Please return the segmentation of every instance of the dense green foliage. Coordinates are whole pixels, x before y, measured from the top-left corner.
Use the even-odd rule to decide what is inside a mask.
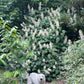
[[[66,52],[64,57],[63,58],[64,65],[63,69],[67,70],[64,72],[64,74],[66,78],[67,84],[83,84],[84,82],[84,38],[83,40],[79,40],[74,43],[75,44],[70,45],[68,50]]]
[[[33,71],[36,72],[40,73],[40,72],[45,74],[47,78],[48,81],[50,81],[57,78],[60,74],[63,67],[64,72],[68,84],[71,83],[81,84],[83,82],[84,70],[83,66],[84,66],[83,52],[84,44],[84,40],[77,40],[80,38],[79,33],[80,28],[84,34],[84,0],[0,0],[0,48],[0,83],[3,84],[9,84],[16,84],[21,80],[15,79],[18,74],[20,78],[21,72],[23,72],[28,71],[29,73]],[[71,39],[72,43],[67,50],[66,51],[67,44],[67,39]],[[66,50],[62,60],[62,54],[65,50]],[[81,39],[82,37],[83,39],[83,33],[82,35]],[[63,62],[64,64],[64,68],[63,66]],[[69,50],[70,52],[67,51]],[[3,72],[4,69],[4,74]]]
[[[32,51],[30,51],[28,50],[29,46],[29,41],[27,39],[23,39],[23,37],[21,37],[21,36],[18,32],[18,28],[16,26],[12,28],[9,27],[10,22],[2,20],[0,20],[0,26],[1,32],[0,30],[1,36],[1,40],[2,42],[0,44],[0,53],[1,51],[0,58],[0,70],[6,69],[3,71],[5,71],[2,76],[1,78],[2,78],[3,76],[5,81],[9,81],[9,80],[11,81],[15,81],[15,79],[13,78],[11,80],[11,77],[15,77],[18,75],[20,76],[20,73],[25,71],[27,70],[27,66],[25,69],[24,67],[24,65],[25,67],[24,62],[27,62],[29,56],[30,57],[32,58],[34,56],[34,52]],[[12,83],[10,82],[10,84],[17,84],[17,82]],[[4,76],[5,74],[5,78]],[[4,82],[3,80],[2,82]],[[8,80],[7,79],[8,77]],[[1,80],[3,79],[0,79]]]
[[[62,21],[62,24],[61,25],[63,29],[67,31],[66,34],[68,37],[68,39],[71,39],[73,41],[79,39],[79,30],[82,29],[80,30],[84,31],[84,22],[83,24],[84,20],[84,13],[80,13],[83,15],[79,16],[77,12],[76,14],[76,9],[73,8],[75,7],[68,9],[67,12],[61,12],[60,15],[61,16],[60,21]],[[82,9],[82,11],[83,11],[83,10]]]
[[[11,26],[15,26],[14,25],[18,26],[21,31],[22,27],[20,25],[24,20],[25,22],[24,15],[26,15],[32,16],[30,15],[29,15],[28,6],[29,3],[30,5],[30,7],[34,7],[34,9],[38,9],[39,3],[40,2],[42,2],[42,9],[45,9],[53,7],[55,10],[58,6],[59,7],[63,10],[61,10],[62,12],[63,18],[66,22],[70,23],[67,21],[66,21],[69,16],[69,15],[66,14],[68,9],[69,11],[70,9],[70,15],[72,18],[73,20],[73,14],[76,14],[77,18],[77,21],[79,22],[72,24],[74,25],[64,24],[63,23],[62,28],[68,32],[66,33],[70,40],[71,39],[72,41],[77,40],[78,40],[78,31],[81,29],[84,33],[84,22],[83,24],[84,19],[83,21],[84,15],[84,1],[82,0],[64,0],[66,1],[62,0],[52,0],[54,1],[50,0],[11,0],[9,1],[5,0],[0,2],[5,3],[9,2],[9,3],[1,7],[5,7],[3,9],[3,13],[1,14],[4,19],[8,19],[12,21],[12,22]],[[72,10],[72,14],[71,12]],[[5,14],[5,18],[4,16]]]
[[[25,33],[26,38],[29,39],[30,43],[31,47],[30,45],[30,50],[34,50],[32,51],[36,52],[35,59],[34,57],[33,61],[31,58],[30,61],[32,60],[32,62],[28,65],[29,67],[28,73],[29,72],[39,72],[39,73],[41,72],[45,74],[46,76],[46,80],[50,81],[56,78],[58,74],[60,74],[62,64],[61,63],[61,55],[60,57],[61,52],[62,52],[66,49],[67,45],[67,39],[65,35],[65,31],[60,27],[60,23],[62,22],[59,22],[60,14],[60,8],[58,8],[55,10],[52,9],[47,11],[45,10],[44,14],[43,12],[40,8],[42,7],[40,5],[39,7],[39,11],[35,11],[34,9],[29,9],[31,12],[30,11],[31,17],[24,16],[24,17],[27,21],[25,24],[24,21],[21,25],[23,26],[23,29],[22,29]]]

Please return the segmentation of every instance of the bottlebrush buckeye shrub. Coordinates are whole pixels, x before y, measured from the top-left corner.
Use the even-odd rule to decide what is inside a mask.
[[[28,8],[30,13],[30,17],[24,16],[24,17],[26,21],[24,24],[24,22],[20,25],[24,28],[22,29],[25,33],[25,37],[30,41],[29,44],[30,42],[30,47],[29,49],[35,52],[36,52],[36,54],[34,58],[29,57],[28,60],[28,65],[25,67],[28,67],[28,72],[36,72],[40,73],[40,72],[45,74],[48,81],[52,81],[51,80],[56,78],[60,73],[62,64],[61,61],[62,61],[61,58],[60,54],[66,49],[67,43],[67,36],[65,36],[65,32],[60,26],[60,21],[59,23],[60,15],[60,8],[58,8],[55,10],[54,11],[52,7],[51,10],[47,10],[47,8],[45,11],[41,10],[41,4],[40,2],[38,10],[35,10],[28,5]]]

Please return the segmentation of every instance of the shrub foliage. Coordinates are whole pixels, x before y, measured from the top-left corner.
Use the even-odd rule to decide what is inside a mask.
[[[19,33],[18,31],[18,27],[14,26],[16,27],[10,28],[9,24],[11,23],[8,21],[4,21],[3,19],[1,20],[0,21],[0,28],[1,32],[0,30],[1,36],[0,51],[0,72],[1,74],[1,70],[4,70],[4,74],[3,72],[1,76],[0,74],[0,82],[2,84],[9,84],[7,83],[12,84],[16,84],[18,83],[20,79],[18,80],[15,78],[18,74],[20,77],[21,73],[22,72],[23,72],[27,70],[26,66],[25,68],[23,67],[27,65],[24,65],[24,62],[27,62],[27,59],[29,56],[32,57],[34,56],[34,52],[32,51],[28,51],[29,45],[29,41],[27,39],[23,39]]]
[[[37,53],[36,54],[34,58],[32,59],[29,58],[30,63],[28,63],[28,72],[36,72],[40,73],[40,72],[45,74],[48,81],[50,81],[56,78],[58,74],[60,74],[61,69],[60,67],[62,66],[61,59],[61,55],[60,57],[61,52],[65,50],[67,45],[67,37],[65,35],[65,31],[60,27],[60,23],[62,22],[59,22],[60,14],[60,8],[58,8],[55,10],[54,11],[52,7],[51,10],[45,10],[45,11],[44,13],[42,9],[41,11],[41,2],[39,5],[39,11],[34,10],[34,9],[29,7],[29,10],[31,15],[30,17],[24,16],[24,18],[25,18],[27,22],[24,23],[24,21],[21,25],[23,26],[23,29],[22,29],[25,33],[26,38],[31,42],[29,42],[30,44],[30,50],[32,50]]]
[[[67,84],[83,84],[84,82],[84,38],[83,40],[79,40],[77,41],[72,45],[70,45],[68,51],[66,51],[66,53],[64,57],[63,58],[64,65],[63,69],[67,71],[64,72],[65,75]]]

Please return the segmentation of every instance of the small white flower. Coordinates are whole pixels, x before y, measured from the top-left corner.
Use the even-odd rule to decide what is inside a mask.
[[[58,36],[59,35],[59,31],[57,29],[56,31],[56,35]]]
[[[56,24],[57,30],[59,27],[59,21],[58,20],[54,20],[54,21]]]
[[[65,35],[64,44],[67,43],[67,35],[66,37]]]
[[[35,54],[34,59],[35,60],[37,60],[37,56]]]
[[[68,43],[70,45],[72,43],[70,39],[69,38]]]
[[[25,68],[25,64],[22,64],[23,68]]]
[[[75,10],[74,6],[73,8],[72,6],[72,14],[74,14]]]
[[[51,74],[50,73],[48,70],[45,70],[43,71],[47,74]]]
[[[57,62],[54,63],[57,65]]]
[[[50,17],[48,17],[49,23],[50,21]]]
[[[74,21],[76,22],[77,21],[76,18],[76,14],[74,14]]]
[[[40,17],[36,23],[35,21],[35,27],[39,27],[40,23]]]
[[[33,30],[31,30],[31,34],[33,34]]]
[[[28,63],[26,61],[25,66],[28,66]]]
[[[71,52],[71,49],[69,45],[68,50],[68,52]]]
[[[33,29],[35,27],[33,25],[29,24],[29,27]]]
[[[30,13],[30,5],[28,3],[28,9]]]
[[[49,48],[49,45],[47,43],[47,48]]]
[[[41,73],[40,69],[38,69],[38,73]]]
[[[39,4],[39,8],[37,9],[41,10],[41,1]]]
[[[53,12],[53,8],[51,8],[51,12]]]
[[[59,12],[60,11],[60,7],[59,7],[55,10]]]
[[[40,49],[42,49],[42,45],[40,43]]]
[[[50,28],[49,32],[53,31],[51,30]]]
[[[35,26],[36,22],[33,17],[31,17],[31,20]]]
[[[40,52],[38,50],[38,55],[40,55]]]
[[[36,68],[36,65],[34,65],[34,68]]]
[[[52,49],[52,47],[53,43],[51,41],[50,43],[50,49]]]
[[[51,17],[53,17],[52,13],[49,13]]]
[[[28,68],[27,71],[30,71],[30,68]]]
[[[70,23],[72,24],[73,23],[73,19],[71,17],[70,19]]]
[[[35,12],[32,6],[31,13],[34,14],[35,14]]]
[[[70,14],[70,9],[68,7],[67,13]]]
[[[44,32],[41,30],[40,30],[38,34],[39,37],[41,35],[45,36]]]
[[[28,17],[24,16],[24,19],[27,20],[27,18]]]
[[[45,28],[44,32],[48,37],[49,35],[49,34],[47,30]]]
[[[46,67],[46,66],[44,66],[43,68],[45,71]]]
[[[53,8],[51,8],[51,11],[56,18],[56,10],[53,10]]]
[[[59,20],[60,18],[60,12],[56,12],[56,15],[57,13]]]
[[[50,20],[50,25],[53,30],[54,30],[54,26]]]
[[[81,40],[84,39],[84,36],[82,30],[79,30],[79,33]]]
[[[44,42],[43,46],[46,47],[46,44]]]
[[[33,41],[35,37],[33,33],[32,37]]]
[[[28,37],[29,28],[28,30],[26,26],[25,25],[25,29],[21,29],[25,32],[25,36]]]
[[[54,70],[56,68],[54,64],[53,66]]]
[[[18,63],[16,60],[15,63]]]
[[[41,14],[41,19],[44,19],[44,16],[42,11]]]
[[[51,71],[50,67],[49,69],[48,67],[48,71]]]
[[[28,63],[32,62],[28,59],[27,62]]]
[[[33,42],[32,47],[33,45],[33,50],[37,49],[36,48],[35,44]]]
[[[13,68],[14,68],[13,64],[8,64]]]
[[[43,31],[41,32],[42,36],[45,36],[45,32]]]
[[[45,59],[43,59],[43,62],[45,62]]]
[[[38,43],[40,46],[40,41]]]

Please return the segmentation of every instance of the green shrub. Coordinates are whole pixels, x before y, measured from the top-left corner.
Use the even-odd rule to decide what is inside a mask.
[[[0,30],[1,35],[1,39],[0,48],[1,52],[0,50],[1,54],[0,52],[0,70],[3,70],[3,73],[1,73],[0,78],[0,82],[1,84],[5,83],[6,84],[6,82],[10,84],[17,84],[18,81],[16,77],[18,76],[19,77],[21,76],[21,72],[25,73],[23,72],[27,71],[27,67],[24,67],[28,65],[23,63],[27,62],[28,57],[32,57],[31,58],[35,55],[33,51],[29,51],[29,42],[28,40],[23,38],[18,31],[18,27],[14,26],[13,28],[10,28],[9,23],[11,22],[7,21],[4,21],[3,18],[0,22],[0,28],[1,32]]]
[[[79,40],[74,43],[75,44],[70,45],[68,49],[65,53],[65,56],[63,57],[64,67],[63,66],[64,72],[64,76],[65,74],[67,84],[83,84],[84,82],[84,38],[83,40]]]
[[[57,77],[60,73],[62,64],[61,61],[62,61],[61,58],[60,54],[66,49],[67,43],[67,37],[65,35],[65,31],[60,27],[60,23],[62,22],[59,22],[60,14],[60,8],[58,8],[55,10],[54,11],[52,7],[51,10],[47,10],[47,8],[45,11],[41,10],[41,6],[39,6],[39,11],[37,10],[32,9],[34,8],[30,9],[29,9],[31,17],[30,15],[30,17],[24,16],[24,18],[25,18],[27,22],[26,22],[20,25],[24,26],[23,27],[23,29],[22,29],[25,33],[26,38],[31,42],[29,42],[30,44],[29,49],[34,51],[35,53],[36,51],[36,54],[34,58],[32,59],[29,58],[30,63],[28,65],[28,72],[36,72],[40,73],[40,72],[45,74],[48,81],[50,81],[56,78],[57,78]]]
[[[83,26],[84,22],[83,24],[84,18],[83,8],[81,11],[82,11],[81,15],[82,13],[81,17],[76,11],[77,11],[73,6],[72,8],[68,8],[67,11],[64,12],[64,11],[60,13],[60,17],[61,15],[60,20],[62,23],[61,25],[64,30],[66,31],[66,34],[69,40],[70,39],[73,41],[75,41],[79,39],[79,30],[82,30],[84,33],[84,24]]]

